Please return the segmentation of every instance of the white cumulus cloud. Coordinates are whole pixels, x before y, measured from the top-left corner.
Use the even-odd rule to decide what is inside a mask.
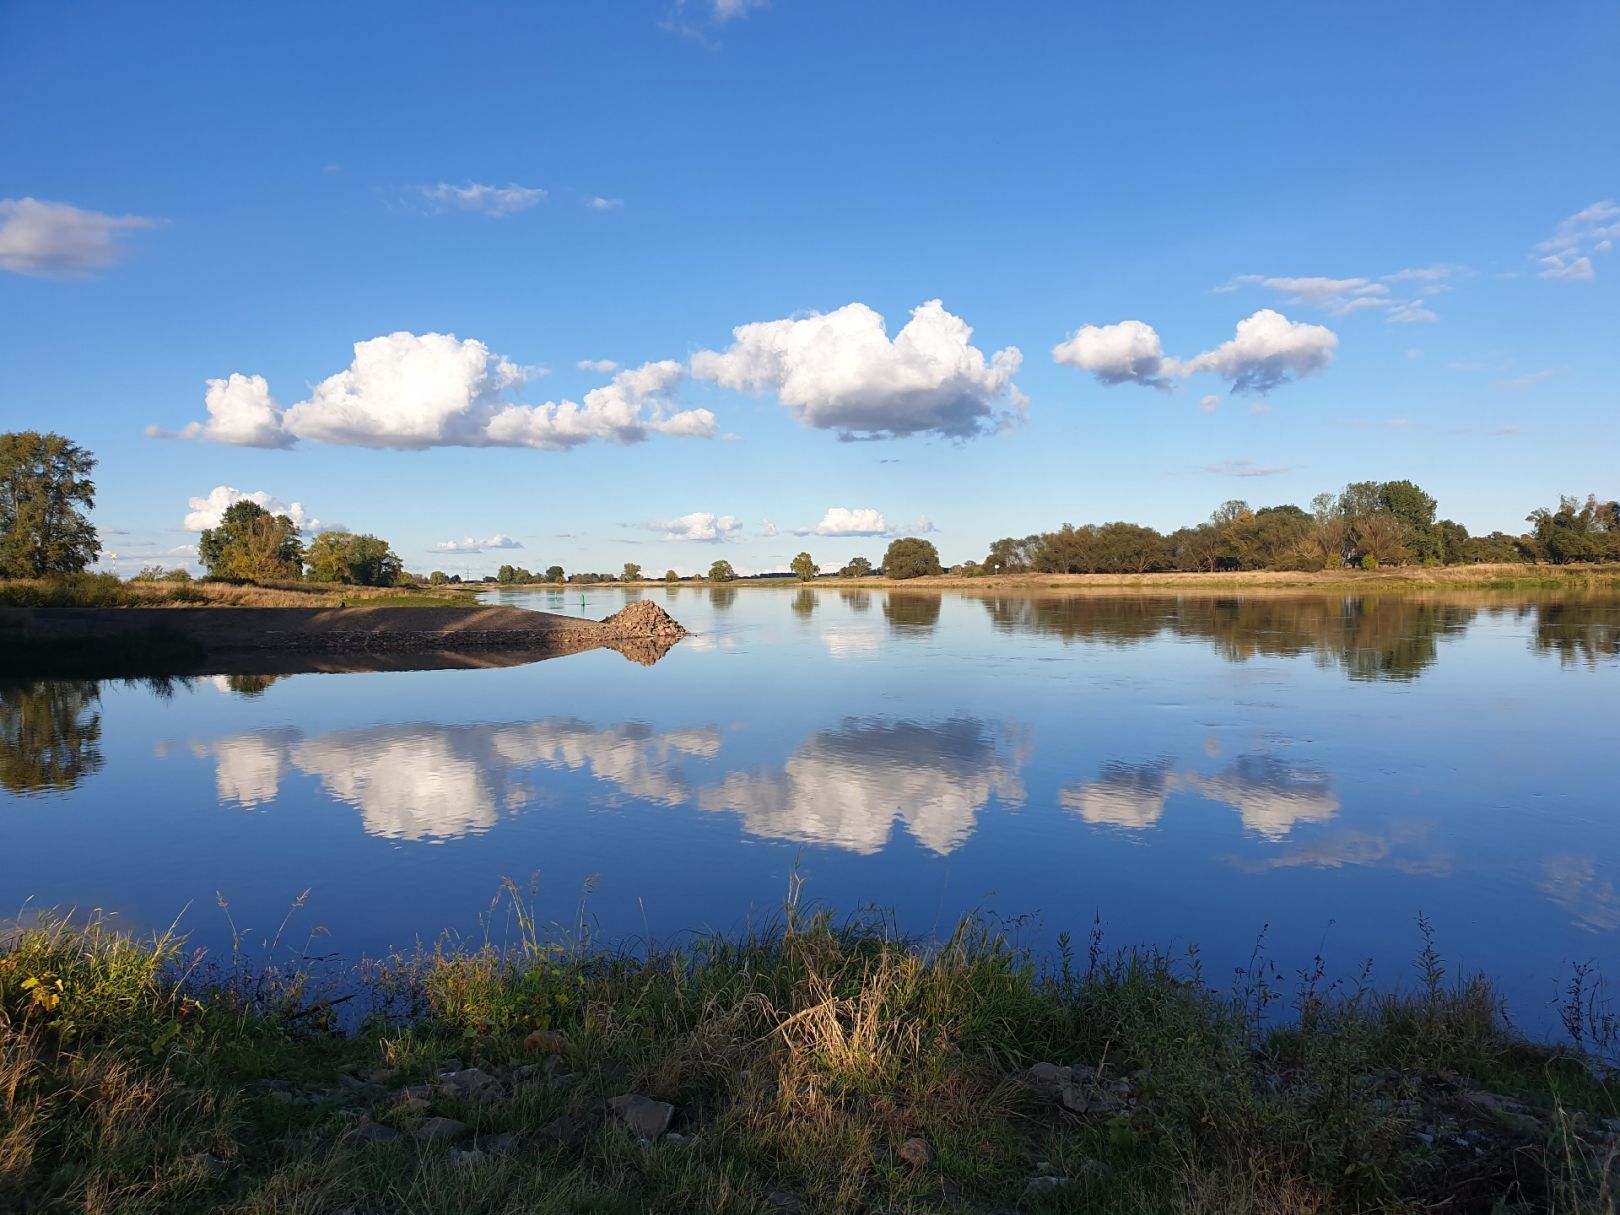
[[[602,374],[612,374],[618,371],[620,365],[615,361],[608,359],[581,359],[576,362],[576,368],[583,371],[590,371]]]
[[[312,533],[329,530],[344,530],[341,525],[324,524],[299,502],[285,502],[264,491],[245,492],[220,484],[203,497],[193,496],[188,499],[189,511],[184,518],[182,526],[189,531],[200,531],[220,526],[226,508],[239,501],[252,501],[273,515],[286,515],[301,529]]]
[[[510,184],[503,186],[470,182],[461,186],[441,182],[434,185],[416,187],[417,191],[431,209],[442,212],[453,210],[471,211],[495,218],[502,218],[535,206],[547,200],[548,192],[543,189]]]
[[[875,509],[834,507],[827,510],[822,520],[816,526],[793,530],[795,535],[814,535],[832,537],[873,537],[889,535],[890,528],[883,514]]]
[[[716,417],[707,409],[678,409],[670,395],[685,373],[681,364],[669,359],[617,372],[609,383],[585,393],[583,401],[562,400],[527,406],[511,398],[537,374],[493,352],[477,339],[460,340],[452,334],[398,332],[354,344],[350,367],[317,383],[308,399],[283,410],[274,401],[263,378],[237,375],[209,382],[207,423],[191,423],[179,432],[181,437],[263,447],[289,446],[299,438],[339,445],[417,449],[447,446],[506,446],[562,450],[598,439],[625,445],[642,441],[652,433],[707,438],[717,434]],[[152,426],[147,434],[166,434]]]
[[[851,303],[830,313],[741,325],[733,330],[734,343],[725,351],[701,351],[692,358],[692,374],[732,389],[754,393],[771,392],[807,426],[838,431],[842,438],[880,438],[925,433],[966,438],[990,432],[1016,421],[1016,414],[997,413],[997,403],[1005,399],[1017,410],[1024,402],[1013,381],[1023,358],[1016,346],[996,351],[989,359],[971,343],[972,329],[935,299],[920,305],[891,342],[882,316],[863,303]]]
[[[1137,320],[1125,321],[1101,326],[1085,325],[1063,342],[1054,347],[1052,353],[1055,362],[1090,372],[1102,383],[1112,385],[1130,382],[1161,389],[1170,388],[1169,376],[1175,372],[1175,362],[1164,356],[1160,337],[1152,326]]]
[[[1165,356],[1158,333],[1151,326],[1137,320],[1082,328],[1052,351],[1056,362],[1089,371],[1102,383],[1112,385],[1131,382],[1158,388],[1168,388],[1171,376],[1187,377],[1202,372],[1211,372],[1229,381],[1233,392],[1263,395],[1285,383],[1326,368],[1339,339],[1326,327],[1296,322],[1271,309],[1263,309],[1238,323],[1234,339],[1185,361]],[[1199,403],[1206,413],[1214,409],[1209,396]]]
[[[1186,362],[1180,369],[1183,376],[1209,371],[1228,381],[1233,392],[1263,395],[1281,385],[1327,368],[1339,338],[1327,327],[1292,321],[1272,309],[1262,309],[1237,324],[1235,338]]]
[[[660,533],[665,540],[718,543],[734,540],[740,537],[742,524],[740,519],[732,515],[718,515],[706,512],[694,512],[669,520],[653,522],[645,525],[648,530]]]
[[[488,549],[519,549],[524,547],[522,543],[510,537],[498,533],[487,539],[477,539],[473,537],[467,537],[461,540],[447,540],[431,546],[428,551],[436,553],[451,554],[463,554],[480,553]]]
[[[1537,245],[1538,278],[1567,281],[1589,281],[1596,278],[1591,256],[1611,251],[1616,239],[1620,239],[1620,205],[1612,200],[1604,200],[1587,207],[1562,221],[1553,236]]]
[[[157,221],[139,216],[113,216],[65,204],[26,197],[0,199],[0,269],[34,277],[83,278],[110,267],[128,251],[122,237],[127,232],[155,227]]]
[[[233,373],[228,378],[208,380],[205,401],[209,421],[188,423],[176,436],[150,425],[145,432],[151,437],[198,439],[234,445],[264,448],[285,448],[293,445],[297,439],[283,427],[283,412],[272,396],[264,376]]]

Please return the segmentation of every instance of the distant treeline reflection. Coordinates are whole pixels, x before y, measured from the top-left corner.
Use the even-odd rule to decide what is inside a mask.
[[[1479,614],[1536,615],[1534,643],[1538,650],[1557,652],[1562,662],[1591,664],[1620,653],[1620,601],[1602,600],[1483,606],[1394,595],[1355,597],[1263,597],[1195,598],[1171,596],[1038,598],[1023,596],[980,597],[998,631],[1047,635],[1124,646],[1135,645],[1164,634],[1206,641],[1225,659],[1238,663],[1259,656],[1292,657],[1311,653],[1324,663],[1337,665],[1351,679],[1414,679],[1437,661],[1440,638],[1460,635]]]

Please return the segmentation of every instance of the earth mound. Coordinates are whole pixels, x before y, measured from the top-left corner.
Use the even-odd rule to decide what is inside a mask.
[[[687,635],[687,630],[661,607],[649,600],[637,600],[603,620],[601,624],[612,636],[630,639],[653,639],[672,643]]]

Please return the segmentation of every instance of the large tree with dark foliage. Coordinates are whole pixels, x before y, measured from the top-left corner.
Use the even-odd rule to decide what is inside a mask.
[[[38,577],[82,572],[96,557],[99,550],[98,534],[85,513],[94,507],[95,488],[90,476],[97,461],[88,451],[59,434],[30,431],[0,434],[0,577]]]

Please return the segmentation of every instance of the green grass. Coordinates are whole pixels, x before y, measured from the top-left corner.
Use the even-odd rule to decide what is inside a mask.
[[[839,922],[790,907],[778,927],[739,937],[698,936],[636,957],[541,933],[513,891],[509,948],[443,949],[357,967],[344,1005],[300,967],[212,972],[173,935],[135,942],[101,922],[46,921],[14,932],[0,950],[0,1211],[446,1212],[1080,1211],[1143,1215],[1149,1212],[1614,1211],[1620,1167],[1600,1120],[1617,1116],[1615,1076],[1594,1052],[1527,1043],[1508,1029],[1484,980],[1448,981],[1432,948],[1420,955],[1422,981],[1407,993],[1332,986],[1305,974],[1288,991],[1257,967],[1229,994],[1200,982],[1195,962],[1147,950],[1108,952],[1095,935],[1084,960],[1067,948],[1045,968],[978,919],[932,947],[900,937],[880,915]],[[640,1143],[607,1111],[607,1098],[627,1091],[673,1103],[677,1138]],[[451,1091],[437,1076],[453,1060],[496,1077],[489,1100]],[[467,1129],[449,1146],[412,1135],[428,1117],[453,1117]],[[1033,1063],[1071,1066],[1068,1109],[1058,1088],[1030,1079]],[[405,1134],[391,1142],[359,1146],[345,1137],[372,1121]],[[1065,1179],[1043,1192],[1029,1189],[1037,1177]]]

